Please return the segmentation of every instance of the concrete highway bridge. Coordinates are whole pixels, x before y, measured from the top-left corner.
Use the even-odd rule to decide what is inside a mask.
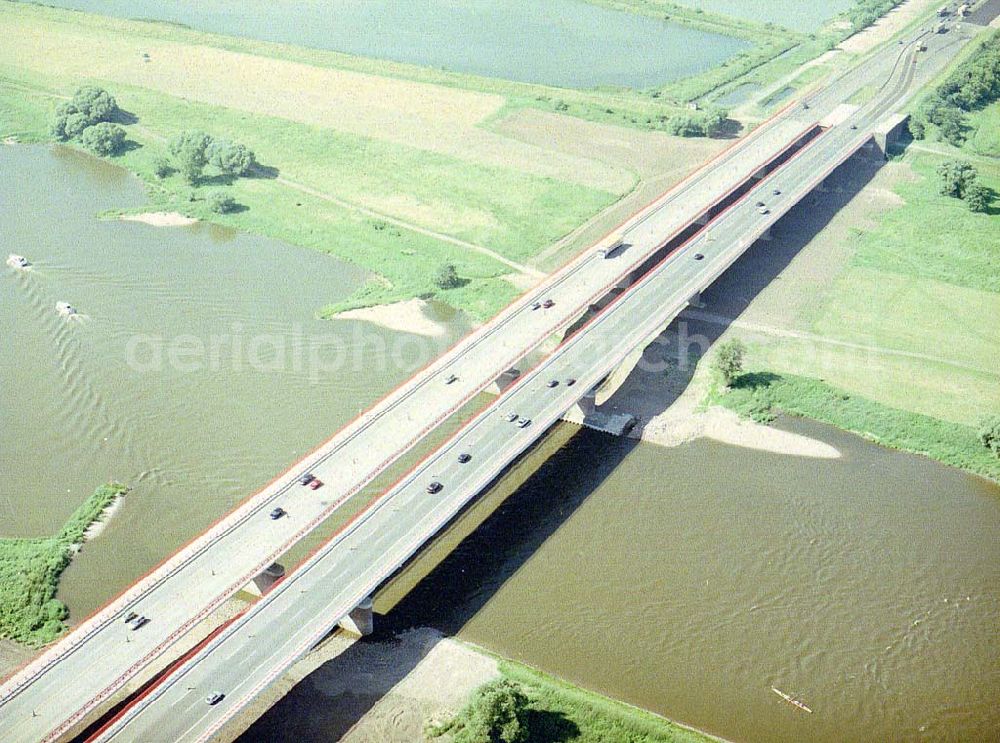
[[[616,423],[594,414],[594,389],[627,357],[654,337],[778,220],[846,160],[862,152],[879,157],[903,121],[895,112],[918,87],[938,73],[973,33],[959,28],[948,34],[917,33],[874,54],[806,100],[791,104],[622,225],[623,247],[606,257],[594,249],[584,253],[429,365],[11,677],[0,688],[0,719],[6,741],[46,741],[74,737],[116,705],[126,702],[90,739],[124,741],[205,741],[343,620],[364,633],[371,620],[369,596],[554,423],[573,408],[597,427]],[[499,396],[286,576],[276,564],[279,558],[479,393],[499,385]],[[195,626],[243,587],[254,582],[265,591],[262,599],[188,653],[139,695],[126,700],[123,690],[162,667],[170,651],[182,646]],[[529,371],[512,371],[557,333],[566,339]],[[872,100],[859,108],[844,103],[873,80],[882,84]],[[150,618],[143,628],[131,632],[122,620],[132,611]],[[315,473],[326,485],[313,491],[297,483],[303,472]],[[267,514],[279,505],[288,515],[272,521]],[[205,701],[213,694],[224,695],[213,705]]]

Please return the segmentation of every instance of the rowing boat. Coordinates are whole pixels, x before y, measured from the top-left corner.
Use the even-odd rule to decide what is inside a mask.
[[[802,702],[790,695],[772,686],[771,690],[783,699],[794,706],[806,712],[811,714],[812,710]]]

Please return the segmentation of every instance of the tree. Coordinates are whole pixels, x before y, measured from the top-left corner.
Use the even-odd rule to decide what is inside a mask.
[[[456,288],[461,285],[461,280],[457,272],[456,267],[452,264],[444,264],[438,271],[434,280],[435,284],[441,289],[447,289]]]
[[[733,339],[721,345],[716,354],[712,367],[721,377],[725,385],[729,387],[738,375],[742,373],[744,357],[746,349],[743,343],[738,339]]]
[[[935,123],[942,137],[950,144],[957,147],[964,143],[969,127],[967,118],[963,112],[956,108],[950,107],[945,107],[937,110]]]
[[[728,112],[724,110],[716,109],[708,111],[704,116],[703,123],[703,132],[705,136],[710,137],[716,136],[722,132],[728,120]]]
[[[507,679],[500,679],[484,685],[476,691],[471,702],[461,714],[463,724],[453,739],[455,743],[525,743],[529,737],[526,719],[529,702],[519,685]]]
[[[984,213],[988,211],[991,201],[992,196],[990,189],[977,181],[974,181],[966,186],[964,193],[962,197],[971,211],[977,213]]]
[[[204,132],[194,130],[182,131],[168,142],[168,149],[175,159],[179,170],[188,183],[193,184],[199,179],[207,162],[207,152],[213,141],[211,136]]]
[[[926,135],[926,123],[922,116],[915,114],[910,117],[908,124],[908,129],[914,140],[923,140]]]
[[[207,150],[207,158],[209,163],[224,173],[240,176],[245,176],[251,173],[256,164],[254,153],[244,145],[223,140],[214,140]]]
[[[963,198],[967,188],[976,180],[978,174],[975,168],[968,161],[951,160],[941,163],[936,170],[942,181],[940,194],[957,198]]]
[[[226,193],[221,191],[217,191],[210,194],[208,198],[208,204],[210,209],[215,213],[224,214],[234,212],[239,206],[233,197]]]
[[[125,141],[125,132],[123,128],[117,125],[106,122],[101,122],[85,129],[80,137],[82,145],[100,156],[111,156],[121,151]]]

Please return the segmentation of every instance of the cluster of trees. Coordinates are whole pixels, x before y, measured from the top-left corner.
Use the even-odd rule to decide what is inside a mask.
[[[992,195],[991,190],[978,181],[978,173],[973,165],[966,161],[956,160],[952,160],[941,163],[938,167],[937,172],[941,179],[941,194],[963,200],[972,212],[982,213],[987,211],[991,203]]]
[[[902,0],[856,0],[855,4],[846,14],[852,28],[853,32],[857,32],[869,26],[902,2]]]
[[[967,113],[984,107],[1000,98],[1000,30],[992,34],[979,51],[956,69],[923,103],[911,119],[910,130],[915,139],[925,138],[927,124],[935,125],[944,140],[955,146],[960,146],[965,140],[969,127]]]
[[[104,89],[94,86],[84,86],[77,90],[70,101],[58,105],[51,129],[52,135],[62,141],[78,139],[82,145],[102,156],[114,155],[121,151],[125,142],[125,130],[111,121],[120,110],[115,99]]]
[[[168,149],[176,164],[177,169],[189,183],[194,184],[200,179],[206,166],[211,165],[224,174],[235,176],[246,176],[252,173],[257,164],[254,153],[249,148],[242,144],[223,139],[216,139],[204,132],[195,130],[183,131],[168,142]],[[169,172],[169,164],[160,162],[157,166],[157,173],[161,178]]]
[[[693,137],[701,136],[712,137],[722,132],[728,119],[728,112],[720,109],[712,109],[703,111],[693,111],[689,113],[677,114],[667,119],[666,124],[666,131],[674,136]]]
[[[452,743],[526,743],[532,738],[528,723],[530,716],[530,701],[518,684],[508,679],[500,679],[484,685],[477,690],[469,704],[454,719],[442,726],[428,731],[430,737],[437,737],[450,732]]]

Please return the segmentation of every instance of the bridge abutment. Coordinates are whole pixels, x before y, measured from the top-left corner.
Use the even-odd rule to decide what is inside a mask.
[[[486,391],[495,394],[500,394],[514,383],[521,373],[519,369],[515,368],[510,368],[501,374]]]
[[[247,591],[258,596],[263,596],[275,584],[284,577],[286,571],[284,566],[278,563],[272,563],[269,567],[253,579],[251,583],[247,585]]]

